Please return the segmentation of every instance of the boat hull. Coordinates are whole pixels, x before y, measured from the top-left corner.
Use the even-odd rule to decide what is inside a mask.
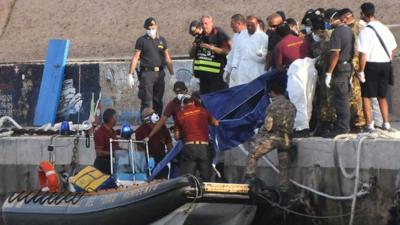
[[[50,204],[45,198],[41,199],[43,204],[39,202],[29,201],[34,195],[33,193],[26,198],[12,201],[12,197],[16,198],[16,196],[10,196],[5,202],[3,206],[3,217],[7,225],[65,225],[69,224],[78,225],[121,225],[133,225],[148,224],[170,213],[181,206],[188,202],[184,194],[189,184],[187,178],[182,177],[180,178],[155,184],[142,185],[138,187],[122,190],[105,191],[94,194],[86,194],[82,196],[76,196],[74,201],[68,202],[62,201],[57,205],[58,201],[52,202],[55,197],[50,198]],[[39,200],[37,196],[35,200]],[[70,196],[69,200],[73,199]]]

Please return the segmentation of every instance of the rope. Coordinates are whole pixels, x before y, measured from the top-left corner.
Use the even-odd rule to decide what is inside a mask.
[[[288,208],[289,207],[284,207],[270,200],[264,196],[263,195],[259,195],[257,196],[268,202],[270,205],[283,211],[303,217],[313,219],[321,219],[319,220],[326,219],[334,219],[338,218],[347,217],[351,216],[351,212],[343,214],[334,215],[322,216],[317,216],[305,214]],[[360,209],[356,211],[358,213],[365,210],[366,209]]]
[[[320,196],[324,197],[328,199],[335,200],[349,200],[353,199],[353,195],[347,196],[336,196],[321,192],[310,187],[304,185],[292,179],[290,179],[290,182],[295,185],[303,189],[313,193]],[[277,174],[281,174],[280,173],[279,169],[275,166],[267,156],[263,156],[262,158]],[[356,194],[358,195],[356,196],[360,197],[365,195],[369,193],[370,192],[362,190]],[[239,145],[239,147],[244,154],[247,155],[248,153],[248,151],[244,149],[245,148],[241,145]]]

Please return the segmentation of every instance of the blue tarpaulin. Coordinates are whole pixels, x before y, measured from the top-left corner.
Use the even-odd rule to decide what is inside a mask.
[[[211,141],[214,147],[214,152],[222,151],[231,149],[248,140],[254,135],[254,130],[262,125],[264,121],[266,108],[270,102],[266,92],[267,82],[276,76],[276,72],[272,71],[263,75],[249,83],[206,95],[201,96],[201,101],[204,106],[220,123],[218,127],[210,127],[210,133]],[[150,179],[151,180],[180,152],[183,146],[182,141],[178,142],[162,161],[156,166]]]

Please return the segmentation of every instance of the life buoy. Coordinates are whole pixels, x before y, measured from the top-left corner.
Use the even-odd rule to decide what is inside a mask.
[[[58,192],[60,191],[59,179],[54,167],[50,162],[46,160],[47,161],[42,161],[39,166],[39,169],[38,174],[41,191]]]

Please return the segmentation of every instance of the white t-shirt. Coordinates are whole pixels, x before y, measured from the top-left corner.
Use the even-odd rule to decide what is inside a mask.
[[[390,62],[390,59],[382,46],[377,36],[373,30],[369,27],[365,27],[360,33],[358,39],[358,51],[367,55],[367,62]],[[390,30],[384,25],[378,21],[371,21],[368,25],[373,26],[383,41],[390,55],[392,54],[392,52],[397,46],[395,38]]]

